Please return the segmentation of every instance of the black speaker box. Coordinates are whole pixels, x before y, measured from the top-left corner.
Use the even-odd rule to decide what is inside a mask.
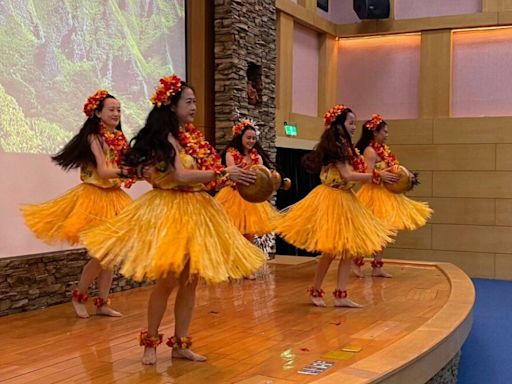
[[[353,8],[356,13],[360,19],[382,19],[389,18],[390,12],[390,0],[353,0]]]

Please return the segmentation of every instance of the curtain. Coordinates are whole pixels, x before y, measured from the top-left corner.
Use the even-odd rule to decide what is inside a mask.
[[[303,198],[315,187],[320,184],[319,175],[314,175],[307,173],[301,164],[301,160],[304,155],[309,152],[308,150],[281,148],[277,147],[276,163],[283,178],[286,177],[291,178],[292,186],[288,191],[278,190],[276,200],[276,207],[280,210],[294,204]],[[280,255],[304,255],[311,256],[316,255],[295,247],[277,236],[276,239],[276,253]]]

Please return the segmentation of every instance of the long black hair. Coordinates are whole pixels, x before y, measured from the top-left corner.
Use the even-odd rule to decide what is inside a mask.
[[[356,145],[356,147],[362,155],[365,150],[370,144],[374,138],[374,133],[381,131],[385,126],[386,128],[387,124],[383,119],[373,130],[368,129],[368,125],[371,121],[370,119],[363,124],[362,129],[361,136]]]
[[[173,166],[175,160],[176,152],[173,146],[168,139],[169,133],[178,140],[178,134],[180,126],[178,118],[176,114],[171,108],[171,106],[176,106],[184,90],[188,88],[193,90],[194,89],[183,81],[181,83],[181,90],[172,96],[169,104],[159,106],[155,105],[148,115],[145,125],[136,135],[131,141],[131,149],[127,151],[123,157],[123,163],[134,167],[144,163],[154,162],[157,163],[164,162],[168,166]]]
[[[108,94],[104,99],[100,101],[92,116],[86,120],[78,133],[55,155],[50,158],[66,171],[71,169],[78,168],[87,164],[91,164],[96,167],[96,160],[90,146],[90,135],[95,135],[99,134],[99,128],[101,119],[96,115],[96,112],[101,112],[104,106],[104,101],[109,98],[116,99],[113,95]],[[115,129],[122,131],[121,122],[119,122]]]
[[[345,125],[349,113],[354,113],[349,107],[343,110],[323,133],[318,144],[314,148],[314,149],[302,158],[302,164],[308,173],[316,174],[320,172],[322,167],[330,163],[339,161],[344,162],[350,160],[351,157],[355,155],[355,149],[352,143],[351,137]],[[341,127],[341,135],[339,127]]]
[[[232,136],[233,137],[221,154],[222,162],[226,166],[226,153],[229,148],[234,148],[243,155],[245,150],[242,141],[243,136],[247,130],[252,130],[257,133],[256,127],[250,125],[246,125],[242,130],[240,134]],[[253,147],[262,158],[264,166],[270,169],[277,169],[276,163],[272,162],[270,158],[266,152],[262,147],[257,139]]]

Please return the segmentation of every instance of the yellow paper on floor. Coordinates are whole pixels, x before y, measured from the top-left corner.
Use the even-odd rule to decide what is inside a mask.
[[[352,352],[356,353],[361,351],[362,349],[361,347],[349,345],[342,348],[341,351],[348,352]]]
[[[354,356],[354,353],[352,352],[338,351],[332,351],[322,356],[322,358],[329,359],[344,360],[348,360]]]

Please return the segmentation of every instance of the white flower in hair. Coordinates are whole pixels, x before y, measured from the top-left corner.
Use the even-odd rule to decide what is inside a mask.
[[[257,135],[261,134],[260,133],[259,125],[263,124],[264,123],[257,122],[254,120],[250,118],[243,118],[241,119],[232,128],[232,132],[233,136],[237,136],[237,135],[241,134],[245,127],[250,126],[253,128]]]

